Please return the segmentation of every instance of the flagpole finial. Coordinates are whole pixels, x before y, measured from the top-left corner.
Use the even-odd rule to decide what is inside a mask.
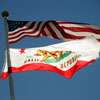
[[[6,11],[3,11],[2,13],[2,17],[8,17],[9,15],[10,14]]]

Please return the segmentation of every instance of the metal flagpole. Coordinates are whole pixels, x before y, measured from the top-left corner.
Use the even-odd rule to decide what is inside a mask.
[[[4,11],[3,13],[2,11],[2,16],[4,19],[5,28],[6,40],[6,44],[7,56],[7,60],[8,68],[9,78],[9,82],[10,92],[11,100],[15,100],[14,91],[13,81],[13,77],[11,71],[11,64],[9,52],[9,48],[8,37],[8,26],[7,19],[9,15],[10,14],[6,11]]]

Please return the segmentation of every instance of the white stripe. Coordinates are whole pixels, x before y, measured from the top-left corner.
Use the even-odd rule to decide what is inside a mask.
[[[9,39],[8,37],[9,41],[9,42],[13,42],[17,40],[26,35],[33,36],[34,36],[38,35],[39,31],[37,34],[30,34],[26,33],[28,34],[23,34],[20,36],[14,39]]]
[[[25,29],[26,27],[30,27],[32,23],[33,22],[30,22],[28,23],[24,26],[15,30],[8,33],[8,34],[12,34],[12,33],[22,30],[20,29]]]
[[[65,39],[62,35],[60,31],[50,22],[49,24],[50,26],[53,30],[59,39],[61,39],[65,40]]]
[[[72,27],[76,27],[85,28],[89,28],[96,29],[100,30],[100,26],[90,25],[78,24],[59,24],[59,26]]]
[[[77,36],[93,36],[97,38],[98,39],[100,39],[100,35],[92,33],[93,32],[75,32],[65,29],[64,30],[65,32],[72,35]]]
[[[50,32],[46,26],[44,29],[45,33],[47,36],[48,37],[53,38]]]

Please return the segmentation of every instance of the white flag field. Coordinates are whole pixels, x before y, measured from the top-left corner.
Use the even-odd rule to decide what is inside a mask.
[[[56,72],[63,76],[71,79],[75,72],[96,60],[98,58],[99,58],[100,47],[100,43],[95,37],[91,36],[92,37],[87,37],[83,39],[79,40],[76,40],[65,42],[60,43],[52,45],[42,47],[32,48],[22,49],[18,49],[10,48],[10,58],[11,64],[10,71],[11,73],[16,72],[30,71],[35,70],[49,71]],[[7,63],[6,50],[5,52],[5,63],[2,70],[0,77],[3,79],[6,79],[8,76],[8,68]]]

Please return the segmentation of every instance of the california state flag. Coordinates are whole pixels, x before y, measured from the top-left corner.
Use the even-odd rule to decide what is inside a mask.
[[[43,47],[34,48],[26,49],[16,49],[10,48],[10,52],[11,68],[11,72],[21,72],[25,71],[36,70],[51,71],[56,72],[63,76],[68,78],[72,78],[73,74],[80,69],[85,66],[91,63],[97,59],[98,58],[99,58],[100,47],[100,43],[95,38],[91,36],[84,39],[79,40],[75,40],[61,43],[56,44]],[[1,78],[4,79],[8,77],[8,68],[7,63],[6,50],[5,52],[5,63],[3,69],[2,68]]]

